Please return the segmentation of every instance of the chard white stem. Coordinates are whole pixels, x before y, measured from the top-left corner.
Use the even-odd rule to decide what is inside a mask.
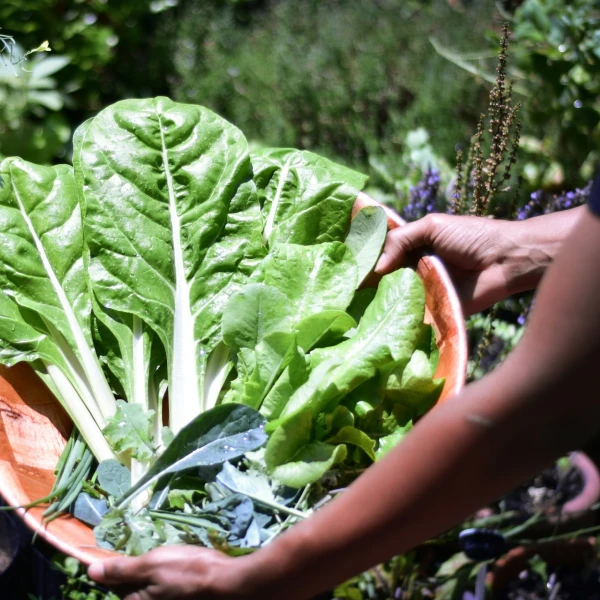
[[[133,396],[132,401],[140,405],[145,412],[149,410],[148,401],[147,369],[146,365],[144,331],[142,320],[138,316],[133,316],[132,331],[133,379]]]
[[[162,453],[164,446],[162,438],[163,419],[162,418],[162,398],[159,394],[155,380],[155,375],[150,377],[148,385],[148,396],[150,409],[155,410],[155,416],[153,420],[153,425],[152,432],[157,452]]]
[[[99,426],[85,406],[76,390],[68,379],[58,367],[46,361],[42,361],[46,371],[58,393],[58,399],[65,409],[84,438],[91,451],[99,462],[110,459],[118,459],[104,437]]]
[[[169,389],[171,405],[171,428],[176,433],[198,415],[201,405],[198,383],[197,353],[194,335],[194,321],[192,315],[190,296],[190,285],[186,278],[183,254],[180,217],[177,211],[176,198],[165,139],[161,115],[158,115],[162,149],[162,157],[169,199],[169,211],[173,243],[175,274],[175,298],[172,352],[169,379]]]
[[[211,352],[207,361],[204,379],[205,383],[203,393],[203,411],[209,410],[215,406],[224,383],[234,364],[230,360],[230,350],[221,340]]]
[[[65,315],[85,372],[101,411],[105,419],[113,415],[116,410],[116,406],[113,395],[95,356],[87,343],[84,333],[72,307],[47,255],[46,250],[35,229],[16,187],[13,184],[13,191],[21,214],[38,251],[41,261]]]
[[[71,382],[85,405],[98,425],[102,430],[106,425],[106,418],[99,406],[90,385],[79,361],[74,353],[60,332],[50,323],[44,319],[47,328],[68,369],[68,373],[64,373]]]
[[[148,470],[148,463],[144,463],[132,458],[131,463],[131,486],[135,485],[146,473]],[[137,496],[132,500],[131,505],[133,509],[136,513],[143,508],[150,499],[150,490],[146,489],[145,492]]]

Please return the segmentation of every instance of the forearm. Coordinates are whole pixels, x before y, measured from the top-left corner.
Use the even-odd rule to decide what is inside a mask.
[[[600,357],[600,312],[597,307],[600,294],[600,281],[590,281],[590,273],[600,273],[600,241],[594,242],[590,258],[590,240],[600,240],[600,222],[588,222],[570,239],[566,250],[543,284],[529,330],[517,350],[502,367],[482,381],[468,387],[461,395],[426,416],[396,450],[371,468],[341,497],[252,557],[242,559],[256,580],[269,572],[267,580],[260,580],[267,597],[301,600],[416,544],[458,522],[476,508],[492,500],[592,434],[600,424],[600,404],[593,399],[595,371]],[[582,256],[588,256],[587,267],[573,263]]]

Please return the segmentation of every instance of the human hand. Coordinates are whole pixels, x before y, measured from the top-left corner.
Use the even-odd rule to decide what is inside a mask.
[[[217,551],[187,545],[181,546],[162,546],[140,557],[119,557],[92,564],[88,570],[88,577],[109,588],[125,600],[264,600],[265,596],[254,587],[257,573],[245,568],[245,557],[231,558]]]
[[[514,293],[535,287],[549,259],[543,249],[534,247],[523,239],[523,224],[519,223],[472,216],[455,216],[443,214],[430,214],[424,218],[391,231],[388,235],[384,249],[375,270],[379,274],[385,274],[399,267],[408,252],[426,246],[443,260],[456,288],[466,316],[488,307]]]

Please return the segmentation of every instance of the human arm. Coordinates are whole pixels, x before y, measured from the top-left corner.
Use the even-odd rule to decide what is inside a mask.
[[[442,214],[431,214],[420,220],[392,230],[387,238],[383,254],[377,265],[377,272],[383,274],[394,270],[400,266],[407,253],[418,248],[428,247],[443,260],[453,280],[466,315],[472,314],[490,306],[512,294],[535,289],[544,273],[558,252],[564,239],[569,235],[585,207],[578,207],[573,209],[520,221],[508,221],[470,216],[454,216]]]
[[[375,564],[404,551],[456,523],[482,505],[534,474],[566,451],[582,444],[600,427],[600,404],[597,400],[595,375],[600,359],[600,219],[585,213],[541,285],[535,308],[522,341],[503,365],[424,417],[398,447],[359,478],[346,492],[312,516],[252,555],[231,559],[212,551],[190,548],[162,548],[143,557],[116,559],[89,570],[92,577],[112,586],[126,584],[142,590],[130,600],[199,599],[207,600],[266,599],[304,600]]]

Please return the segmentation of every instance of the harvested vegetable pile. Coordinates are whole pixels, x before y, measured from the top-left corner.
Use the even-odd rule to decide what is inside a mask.
[[[11,157],[0,164],[0,363],[30,362],[71,416],[76,428],[60,460],[47,518],[68,510],[94,528],[99,545],[137,555],[165,543],[197,543],[235,553],[260,546],[331,498],[335,492],[394,446],[438,398],[444,381],[433,379],[438,354],[431,328],[423,323],[425,297],[422,283],[412,270],[401,269],[383,278],[377,289],[358,289],[379,258],[388,226],[381,208],[366,207],[350,222],[351,209],[365,177],[311,153],[287,149],[264,149],[251,154],[242,132],[207,109],[160,99],[119,101],[80,127],[74,139],[74,166],[42,167]]]

